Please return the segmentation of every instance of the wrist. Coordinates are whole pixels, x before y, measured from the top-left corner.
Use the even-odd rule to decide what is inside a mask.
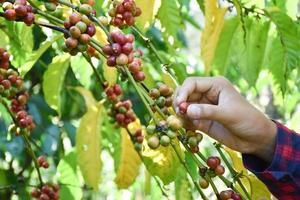
[[[274,155],[276,145],[277,127],[275,123],[273,121],[269,120],[268,121],[263,130],[261,136],[263,137],[258,138],[258,141],[256,141],[260,144],[257,146],[252,154],[262,159],[267,162],[271,162]]]

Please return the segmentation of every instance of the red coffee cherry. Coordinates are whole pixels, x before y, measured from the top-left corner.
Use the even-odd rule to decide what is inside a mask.
[[[189,105],[187,102],[182,102],[181,104],[180,102],[179,109],[179,110],[181,114],[185,114],[187,111],[187,109]]]
[[[140,71],[134,74],[134,79],[137,81],[141,81],[145,80],[145,76],[144,72]]]
[[[221,200],[226,200],[230,199],[233,193],[229,190],[224,191],[220,192],[220,196]]]
[[[27,10],[26,6],[22,5],[17,5],[15,6],[14,7],[15,11],[17,16],[21,16],[22,17],[26,15],[27,14]]]
[[[95,35],[96,31],[96,29],[94,25],[89,25],[87,28],[86,33],[92,37]]]
[[[70,49],[73,49],[77,47],[78,43],[77,39],[75,39],[70,37],[68,38],[67,38],[65,42],[66,46]]]
[[[102,49],[103,53],[107,55],[113,55],[114,52],[113,51],[112,47],[108,44],[102,47]]]
[[[221,165],[220,165],[216,167],[215,170],[216,175],[218,175],[219,176],[224,174],[225,170],[225,168]]]
[[[209,167],[213,169],[216,169],[220,164],[220,160],[216,157],[210,157],[206,160],[208,161],[206,162]]]
[[[112,56],[108,57],[107,61],[107,65],[110,66],[116,66],[116,57],[115,56]]]
[[[9,20],[10,21],[14,21],[16,18],[16,13],[14,9],[9,9],[5,11],[4,14],[5,19]]]
[[[116,84],[116,86],[115,84],[113,89],[115,94],[118,96],[122,94],[122,89],[120,85]]]
[[[242,198],[239,194],[235,193],[233,194],[232,194],[231,198],[234,200],[242,200]]]
[[[72,13],[69,18],[69,21],[71,25],[74,25],[81,20],[81,15],[78,13]]]

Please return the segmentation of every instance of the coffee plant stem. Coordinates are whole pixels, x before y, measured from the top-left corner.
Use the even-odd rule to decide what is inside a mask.
[[[56,26],[54,25],[41,22],[35,21],[34,23],[39,26],[47,27],[48,28],[61,32],[65,34],[69,34],[69,31],[61,27]]]
[[[77,6],[76,6],[69,2],[62,0],[58,0],[57,2],[64,5],[69,7],[75,10],[77,10]]]
[[[125,67],[125,70],[128,76],[130,81],[133,85],[138,93],[138,94],[140,97],[143,103],[147,109],[149,113],[153,119],[155,123],[155,124],[159,124],[158,123],[154,114],[150,107],[148,102],[146,100],[141,91],[139,87],[132,76],[127,67]]]
[[[220,155],[224,161],[232,176],[234,180],[236,180],[247,197],[249,199],[251,199],[251,197],[247,190],[241,181],[239,177],[237,172],[235,170],[231,165],[227,159],[225,155],[221,149],[221,144],[219,144],[215,143],[215,146]]]
[[[27,147],[28,152],[32,158],[34,162],[34,163],[38,176],[40,183],[41,188],[43,184],[43,182],[39,166],[37,160],[37,159],[33,150],[32,149],[27,135],[26,134],[28,133],[26,133],[22,135]]]
[[[202,198],[202,199],[207,200],[208,200],[208,199],[203,192],[197,182],[198,181],[195,181],[193,177],[191,172],[187,166],[185,162],[181,157],[180,154],[177,149],[171,141],[171,145],[177,156],[179,160],[184,167],[187,172],[191,178],[195,186],[199,193]]]
[[[167,71],[174,80],[176,80],[175,82],[177,83],[177,81],[175,74],[170,70],[169,65],[170,64],[166,64],[161,57],[155,47],[150,38],[146,37],[136,26],[133,26],[132,28],[140,37],[146,44],[154,54],[158,60],[161,64],[163,68],[163,70]]]
[[[156,176],[153,176],[154,179],[161,191],[163,196],[164,196],[168,199],[169,199],[168,194],[165,192]],[[132,135],[127,127],[126,126],[126,130],[130,138],[132,143],[133,143],[134,139],[133,139]],[[138,150],[137,153],[139,156],[142,162],[145,163],[141,154]],[[145,167],[146,167],[146,166],[144,163]]]
[[[57,24],[63,24],[63,21],[58,18],[55,17],[39,9],[36,10],[37,14],[38,14],[45,17],[46,18],[51,21],[55,22]],[[32,5],[31,2],[30,4]]]

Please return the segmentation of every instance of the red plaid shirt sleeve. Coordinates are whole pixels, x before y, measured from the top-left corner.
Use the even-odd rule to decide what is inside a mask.
[[[289,129],[280,123],[276,122],[277,126],[277,140],[275,153],[273,159],[271,163],[267,163],[259,158],[252,155],[247,154],[243,154],[243,161],[245,166],[252,172],[263,182],[264,182],[269,189],[272,194],[280,200],[300,200],[300,134],[297,133]]]

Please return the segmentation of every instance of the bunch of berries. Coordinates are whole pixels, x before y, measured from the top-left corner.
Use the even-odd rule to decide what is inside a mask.
[[[25,111],[27,102],[29,98],[28,92],[24,91],[22,78],[19,76],[18,72],[12,69],[13,68],[8,69],[10,65],[9,64],[9,55],[4,49],[0,48],[0,64],[1,62],[0,69],[0,95],[10,100],[11,100],[10,109],[15,115],[16,122],[18,123],[15,125],[23,129],[27,129],[30,131],[34,129],[35,127],[32,116],[31,116]],[[15,133],[19,134],[19,130]]]
[[[173,89],[168,86],[167,85],[162,83],[158,83],[156,88],[151,89],[149,93],[150,97],[154,100],[155,100],[155,104],[166,114],[168,113],[168,108],[172,106],[173,101],[172,97],[173,93]]]
[[[146,130],[148,135],[150,135],[150,136],[147,141],[148,145],[151,149],[156,149],[161,145],[165,147],[166,147],[170,144],[171,140],[177,137],[177,133],[176,132],[182,125],[181,121],[175,116],[169,116],[167,120],[167,121],[162,120],[156,125],[148,125]]]
[[[38,188],[34,189],[31,193],[31,197],[36,198],[34,199],[45,200],[59,200],[59,192],[60,188],[59,185],[55,184],[48,184],[50,183],[43,185],[42,188]]]
[[[64,22],[64,27],[69,31],[68,34],[65,34],[65,45],[63,46],[63,50],[70,53],[71,55],[75,55],[79,52],[83,52],[87,50],[89,41],[90,41],[90,38],[94,36],[96,32],[96,29],[94,25],[87,15],[83,15],[79,13],[78,13],[73,12],[69,17],[69,19]]]
[[[115,31],[110,33],[110,37],[112,40],[112,44],[108,44],[103,47],[102,50],[104,54],[108,56],[107,61],[107,65],[113,67],[117,65],[124,66],[128,65],[128,68],[131,73],[136,81],[142,81],[145,79],[145,75],[141,70],[141,59],[137,57],[135,57],[135,53],[139,55],[141,54],[140,51],[134,51],[133,43],[135,39],[133,35],[132,34],[128,34],[126,35],[119,31]]]
[[[106,88],[105,92],[107,96],[107,97],[110,101],[115,102],[118,100],[118,96],[119,98],[122,94],[122,89],[120,85],[116,84],[112,86]]]
[[[39,167],[42,167],[46,169],[49,167],[49,164],[46,159],[45,156],[39,156],[37,159],[37,160]]]
[[[221,200],[242,200],[242,199],[241,195],[231,190],[227,190],[220,192],[220,196]]]
[[[211,171],[214,171],[215,175],[223,175],[225,171],[225,170],[224,166],[221,165],[221,161],[219,157],[213,156],[212,156],[208,158],[206,162],[207,166],[209,167]]]
[[[115,0],[113,4],[113,8],[110,9],[109,12],[110,17],[112,17],[111,24],[117,27],[121,28],[127,25],[128,26],[133,26],[135,23],[135,17],[141,16],[142,12],[140,8],[136,6],[136,4],[134,0],[124,0],[121,2]]]
[[[3,16],[8,20],[11,21],[22,21],[27,25],[29,26],[32,25],[35,19],[35,15],[34,15],[32,6],[28,4],[27,4],[26,0],[17,0],[13,3],[12,3],[9,1],[4,2],[2,5],[4,12]]]
[[[184,143],[182,144],[187,144],[189,146],[190,150],[192,153],[196,153],[199,152],[199,148],[198,146],[201,141],[202,141],[203,137],[203,135],[199,132],[195,131],[187,130],[185,135],[180,137],[180,140]]]
[[[138,129],[133,136],[133,138],[134,146],[137,151],[141,151],[142,149],[142,144],[144,139],[144,135],[143,134],[142,129]]]

